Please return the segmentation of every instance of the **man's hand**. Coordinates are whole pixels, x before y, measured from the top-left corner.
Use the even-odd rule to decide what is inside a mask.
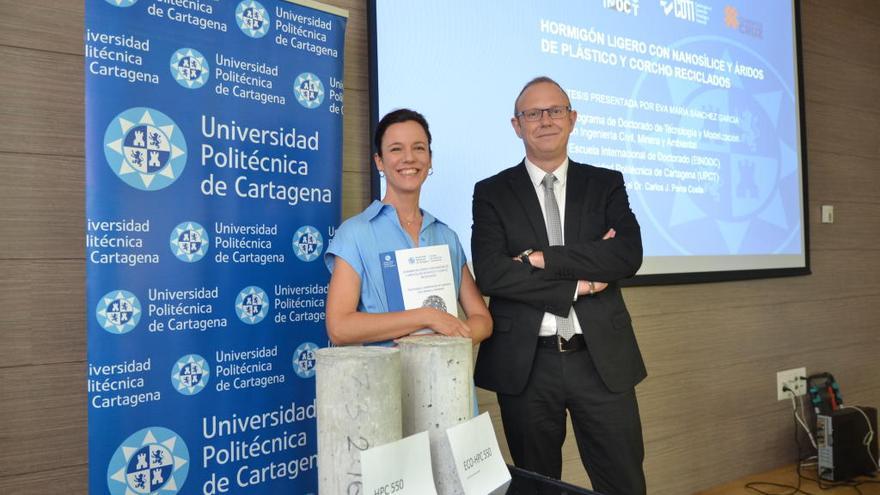
[[[535,251],[529,254],[529,261],[532,266],[538,269],[544,269],[545,265],[543,253],[540,251]]]
[[[592,282],[592,287],[589,281],[579,280],[578,283],[578,288],[577,292],[578,296],[589,295],[594,295],[606,289],[609,284],[602,282]]]

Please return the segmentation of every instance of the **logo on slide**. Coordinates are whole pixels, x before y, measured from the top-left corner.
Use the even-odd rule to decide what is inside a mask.
[[[126,110],[115,117],[107,127],[104,138],[104,151],[109,166],[117,176],[130,186],[145,191],[155,191],[165,188],[177,180],[186,166],[187,148],[184,136],[172,119],[155,109],[137,107]]]
[[[639,12],[639,0],[603,0],[603,7],[620,12],[627,15],[638,16]]]
[[[104,295],[100,300],[96,308],[96,316],[99,323],[102,328],[109,333],[114,334],[124,334],[130,332],[137,326],[142,313],[141,309],[141,305],[137,297],[133,294],[124,290],[114,290]]]
[[[323,247],[323,238],[320,232],[311,226],[307,225],[299,228],[294,235],[292,242],[294,254],[301,260],[307,262],[313,261],[321,255]]]
[[[204,56],[196,50],[191,48],[181,48],[172,55],[170,62],[170,67],[171,73],[177,83],[183,87],[189,89],[196,89],[201,87],[207,82],[210,72],[210,68]]]
[[[319,347],[315,344],[310,342],[306,342],[302,344],[294,351],[292,361],[294,372],[301,378],[312,378],[315,374],[315,367],[316,363],[315,356],[315,352]]]
[[[235,16],[237,24],[243,33],[252,38],[260,38],[266,35],[269,29],[270,19],[268,12],[263,5],[254,0],[244,0],[237,5]]]
[[[258,323],[264,319],[268,313],[270,301],[266,293],[260,288],[256,286],[249,286],[242,290],[237,296],[235,305],[236,313],[240,320],[247,324],[254,324]]]
[[[712,10],[710,6],[694,0],[659,0],[660,5],[665,16],[672,16],[676,18],[703,25],[708,24],[709,18],[709,14]]]
[[[183,222],[175,227],[171,233],[169,241],[171,250],[178,259],[185,262],[196,262],[202,259],[207,252],[210,242],[209,237],[203,227],[199,224],[195,222]]]
[[[741,16],[739,10],[732,6],[727,5],[724,10],[724,22],[727,27],[738,31],[743,34],[760,39],[763,39],[763,24],[761,23]]]
[[[299,75],[294,82],[294,93],[298,102],[304,107],[308,109],[313,109],[321,105],[325,94],[324,87],[320,79],[314,74],[306,72]]]
[[[138,1],[136,0],[106,0],[107,3],[116,7],[123,7],[121,8],[129,7],[133,5]]]
[[[187,477],[190,461],[188,449],[184,441],[174,432],[165,428],[155,426],[140,430],[129,437],[117,448],[108,465],[107,482],[111,495],[157,494],[172,495],[178,493],[183,486]]]
[[[729,5],[724,8],[725,24],[726,26],[735,29],[739,27],[738,13],[737,9]]]
[[[210,375],[210,369],[206,361],[202,356],[195,354],[189,354],[179,359],[172,368],[171,379],[175,390],[184,395],[194,395],[200,392],[207,386]]]

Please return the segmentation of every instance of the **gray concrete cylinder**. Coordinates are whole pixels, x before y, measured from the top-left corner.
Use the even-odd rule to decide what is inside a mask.
[[[373,346],[320,348],[316,353],[316,403],[317,409],[319,493],[353,495],[362,493],[362,477],[360,453],[364,450],[402,439],[401,390],[401,363],[399,349]]]
[[[473,345],[471,339],[433,335],[402,338],[398,342],[401,353],[403,411],[403,435],[407,436],[423,431],[428,431],[431,445],[432,465],[435,483],[439,495],[455,495],[464,493],[456,471],[445,430],[473,417],[472,359]]]

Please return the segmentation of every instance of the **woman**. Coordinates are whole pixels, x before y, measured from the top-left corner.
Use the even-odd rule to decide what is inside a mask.
[[[422,185],[431,172],[431,137],[427,122],[421,114],[406,108],[388,113],[377,125],[374,142],[377,151],[373,157],[376,167],[386,180],[386,192],[381,202],[375,201],[361,213],[343,223],[338,229],[325,254],[325,262],[332,274],[327,299],[326,313],[328,333],[332,342],[338,345],[370,343],[392,344],[395,339],[426,328],[441,335],[467,337],[477,343],[491,336],[492,321],[483,299],[467,266],[463,250],[456,234],[447,226],[419,208],[419,199]],[[402,249],[443,244],[449,245],[457,296],[467,318],[464,322],[444,311],[429,307],[393,312],[389,312],[379,257],[380,253]]]

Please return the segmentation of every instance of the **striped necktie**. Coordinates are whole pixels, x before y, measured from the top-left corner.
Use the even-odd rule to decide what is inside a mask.
[[[549,242],[551,246],[563,244],[563,235],[562,226],[559,208],[554,191],[554,184],[557,180],[553,174],[547,173],[542,181],[544,189],[544,203],[546,211],[546,225]],[[570,318],[555,315],[557,327],[557,334],[565,340],[569,340],[575,334],[574,325]]]

